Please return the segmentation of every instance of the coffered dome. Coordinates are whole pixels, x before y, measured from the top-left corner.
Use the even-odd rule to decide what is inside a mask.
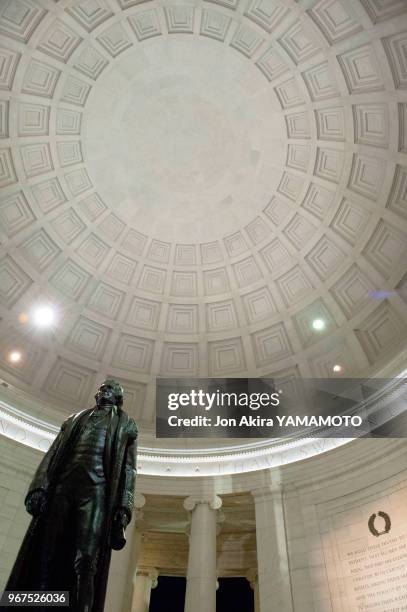
[[[0,7],[0,184],[3,193],[0,208],[0,292],[1,376],[16,392],[29,393],[55,422],[91,402],[95,387],[106,375],[118,377],[125,385],[127,410],[137,418],[146,440],[153,429],[155,377],[362,376],[376,373],[399,354],[407,338],[406,284],[407,202],[407,9],[405,0],[193,0],[185,2],[125,0],[2,0]],[[57,314],[55,329],[36,329],[30,311],[39,303],[52,304]],[[12,350],[21,352],[21,360],[9,361]]]

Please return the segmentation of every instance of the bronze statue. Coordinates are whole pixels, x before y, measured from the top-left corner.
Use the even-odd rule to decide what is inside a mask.
[[[134,502],[136,448],[138,432],[136,422],[122,410],[123,388],[116,381],[108,379],[100,387],[95,397],[96,406],[71,416],[64,422],[58,435],[38,467],[25,500],[26,509],[33,517],[5,590],[59,590],[70,591],[70,610],[77,612],[103,612],[111,550],[120,550],[125,544],[124,530],[131,519]]]

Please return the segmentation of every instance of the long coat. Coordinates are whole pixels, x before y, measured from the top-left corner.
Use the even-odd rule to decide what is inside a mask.
[[[106,525],[101,542],[97,573],[95,577],[94,600],[92,612],[103,612],[111,553],[111,549],[118,549],[124,545],[117,544],[119,537],[113,521],[115,511],[119,508],[124,508],[131,519],[134,502],[134,489],[136,472],[137,424],[124,411],[114,409],[111,414],[105,442],[104,463],[107,484],[106,507]],[[27,494],[37,489],[45,490],[48,498],[52,497],[53,487],[75,441],[95,409],[88,409],[71,416],[64,422],[59,433],[38,467]],[[46,509],[41,515],[32,519],[20,549],[5,590],[38,590],[41,544],[47,524],[52,519]],[[64,588],[59,590],[70,590],[72,599],[74,584],[73,561],[74,554],[73,545],[74,539],[68,525],[63,541],[57,545],[63,560],[60,581]],[[71,569],[67,570],[67,560],[71,560]]]

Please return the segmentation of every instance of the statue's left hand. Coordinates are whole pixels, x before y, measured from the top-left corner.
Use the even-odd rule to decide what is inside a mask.
[[[129,521],[129,517],[126,509],[121,507],[116,510],[113,517],[113,521],[111,541],[111,547],[115,550],[122,550],[126,543],[125,532],[126,527]]]
[[[25,504],[27,512],[33,516],[36,517],[43,513],[45,509],[46,503],[46,496],[45,491],[39,489],[30,492],[27,496]]]
[[[120,508],[116,510],[114,517],[114,522],[118,525],[119,525],[124,529],[126,528],[129,521],[129,518],[127,513],[125,509],[124,508]]]

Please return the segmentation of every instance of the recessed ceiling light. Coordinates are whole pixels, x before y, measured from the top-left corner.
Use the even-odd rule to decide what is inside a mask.
[[[17,362],[21,361],[22,355],[20,351],[14,350],[16,351],[11,351],[8,356],[9,361],[13,363],[19,363]]]
[[[377,289],[379,290],[373,290],[369,291],[368,295],[373,298],[378,300],[387,298],[392,296],[396,294],[394,291],[385,290],[381,290]]]
[[[320,331],[324,329],[325,327],[325,321],[321,319],[314,319],[312,323],[312,326],[315,330]]]
[[[27,314],[28,313],[23,312],[18,315],[18,320],[21,324],[25,324],[28,322],[29,318]]]
[[[332,369],[334,373],[340,373],[342,370],[342,366],[339,364],[335,364]]]
[[[56,319],[56,313],[54,308],[49,305],[42,305],[37,307],[32,311],[32,317],[33,323],[39,327],[50,327],[55,323]]]

